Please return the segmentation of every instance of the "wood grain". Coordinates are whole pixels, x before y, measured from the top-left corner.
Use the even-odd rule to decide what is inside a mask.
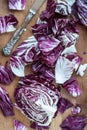
[[[0,112],[0,130],[14,130],[13,121],[15,118],[19,120],[25,124],[28,129],[29,130],[33,130],[29,128],[30,122],[25,116],[21,114],[18,110],[14,109],[15,113],[15,116],[11,117],[4,117],[1,111]],[[27,5],[25,10],[23,11],[12,11],[8,9],[8,4],[7,0],[0,0],[0,16],[3,16],[12,13],[16,16],[19,22],[18,26],[20,26],[25,17],[27,13],[29,8],[30,8],[33,3],[34,0],[27,0]],[[80,85],[82,92],[81,97],[80,95],[77,99],[73,98],[69,95],[63,90],[62,91],[63,95],[72,101],[72,102],[82,104],[87,103],[87,70],[85,74],[82,78],[78,76],[76,76],[76,77]],[[84,26],[79,26],[80,31],[80,35],[79,40],[77,46],[78,53],[83,59],[82,63],[87,63],[87,54],[85,54],[83,53],[85,52],[87,53],[87,28],[82,27]],[[3,56],[1,52],[3,47],[5,46],[11,37],[13,33],[7,33],[0,35],[0,62],[3,66],[8,59],[9,61],[9,57],[7,57]],[[15,46],[13,51],[15,50],[19,43],[20,44],[24,39],[28,39],[26,38],[32,35],[31,28],[31,26],[34,25],[41,11],[45,9],[46,3],[44,3],[42,7],[40,9],[37,14],[32,20],[27,27],[27,30]],[[59,113],[58,115],[53,121],[50,127],[50,130],[61,130],[59,126],[64,118],[71,112],[67,111],[62,115]],[[6,90],[7,90],[13,102],[15,102],[14,99],[14,90],[17,85],[19,78],[15,78],[15,80],[8,86],[6,86]],[[82,114],[87,114],[86,109],[87,108],[83,108]],[[26,72],[29,72],[30,70],[29,65],[26,69]],[[87,128],[85,129],[86,130],[87,130]],[[2,86],[1,84],[0,86]]]

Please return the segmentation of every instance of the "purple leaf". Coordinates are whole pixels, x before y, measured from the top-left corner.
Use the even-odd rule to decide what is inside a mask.
[[[8,84],[7,85],[11,83],[15,77],[10,67],[9,63],[6,63],[5,66],[0,66],[0,83],[4,84]]]
[[[1,17],[0,18],[0,33],[3,33],[15,31],[16,28],[14,27],[17,26],[18,22],[16,18],[13,14],[9,14],[9,15]]]
[[[26,1],[27,0],[8,0],[9,4],[9,9],[16,10],[24,10],[25,9]]]
[[[27,130],[27,128],[19,121],[15,119],[14,122],[14,126],[15,130]]]
[[[68,116],[62,123],[61,125],[61,129],[64,130],[84,130],[85,125],[86,127],[86,123],[85,120],[86,122],[86,117],[84,116]]]
[[[74,77],[72,77],[62,85],[69,93],[70,94],[74,97],[76,97],[80,95],[81,93],[80,87],[78,83]]]
[[[0,107],[5,117],[6,116],[13,116],[14,115],[12,102],[8,94],[4,88],[0,87]]]
[[[63,113],[68,109],[74,105],[70,102],[70,101],[66,99],[61,97],[59,100],[58,105],[58,111],[62,113]]]

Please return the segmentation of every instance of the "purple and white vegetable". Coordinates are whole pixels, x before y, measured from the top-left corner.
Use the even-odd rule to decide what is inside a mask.
[[[84,76],[85,72],[84,72],[87,68],[87,64],[82,64],[84,65],[81,64],[78,69],[77,74],[78,75],[82,76],[80,77]]]
[[[13,53],[10,59],[10,64],[12,72],[17,76],[22,77],[25,75],[24,72],[25,66],[32,62],[37,51],[37,41],[34,36],[30,36],[32,37],[28,37],[30,38],[26,40],[17,47],[17,48]]]
[[[76,0],[77,14],[79,18],[81,23],[87,27],[87,0]]]
[[[68,109],[74,105],[68,100],[62,97],[59,99],[58,106],[58,111],[62,113],[63,113]]]
[[[9,9],[16,10],[24,10],[25,9],[26,1],[27,0],[8,0],[9,4]]]
[[[15,76],[12,71],[8,62],[7,64],[6,62],[5,66],[0,66],[0,83],[4,84],[8,84],[7,85],[11,83],[15,77]]]
[[[74,77],[72,77],[61,86],[64,87],[69,93],[70,94],[74,97],[76,97],[80,95],[81,93],[80,87],[77,81]]]
[[[61,127],[61,129],[64,130],[84,130],[85,126],[86,126],[86,122],[85,122],[87,118],[85,117],[87,116],[69,116],[62,122]]]
[[[14,129],[17,130],[27,130],[27,128],[19,121],[15,119],[14,122]]]
[[[73,107],[71,111],[73,115],[78,114],[81,112],[81,108],[79,106],[75,106],[74,109]]]
[[[66,58],[62,56],[60,56],[57,61],[56,65],[55,66],[55,79],[56,83],[60,84],[64,84],[66,81],[70,79],[74,70],[74,63],[69,60]]]
[[[15,26],[17,26],[18,22],[18,21],[14,15],[13,14],[9,14],[9,15],[1,17],[0,18],[0,33],[2,33],[11,32],[16,30]]]
[[[49,126],[52,120],[52,119],[55,115],[55,112],[56,114],[58,108],[57,107],[58,102],[59,98],[59,96],[57,90],[54,85],[50,84],[48,84],[50,83],[41,79],[37,76],[33,75],[29,75],[21,79],[21,81],[20,81],[18,86],[15,91],[15,96],[16,102],[18,106],[21,110],[23,114],[24,113],[30,120],[32,120],[37,123],[38,126],[44,127]]]
[[[13,116],[14,115],[12,102],[8,94],[4,88],[2,87],[0,87],[0,107],[5,117],[6,116]]]

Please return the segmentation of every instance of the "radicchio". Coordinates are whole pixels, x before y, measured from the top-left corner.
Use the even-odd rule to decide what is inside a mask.
[[[7,85],[11,83],[15,77],[10,67],[9,63],[6,63],[5,66],[0,66],[0,83],[4,84],[8,84]]]
[[[9,2],[9,9],[16,10],[24,10],[25,9],[26,1],[27,0],[8,0]]]
[[[72,77],[62,85],[69,93],[70,94],[74,97],[76,97],[80,95],[81,93],[80,87],[78,83],[74,77]]]
[[[18,21],[14,15],[13,14],[9,14],[9,15],[1,17],[0,18],[0,33],[10,32],[15,31],[16,28],[14,27],[17,26],[18,22]]]
[[[14,115],[12,102],[8,94],[4,88],[2,87],[0,87],[0,107],[5,117],[6,116],[13,116]]]
[[[76,0],[77,14],[79,18],[81,23],[87,27],[87,0]]]
[[[69,116],[62,122],[61,127],[61,129],[64,130],[84,130],[84,129],[86,125],[86,121],[85,123],[86,119],[86,116]]]
[[[14,122],[14,126],[15,130],[27,130],[27,128],[19,121],[15,119]]]
[[[69,108],[73,106],[73,104],[68,100],[62,97],[59,99],[58,106],[58,111],[62,113],[63,113]]]
[[[37,123],[38,126],[44,127],[49,126],[51,122],[53,117],[54,117],[57,110],[57,106],[59,98],[58,93],[58,92],[54,90],[56,90],[54,85],[50,84],[46,81],[42,80],[37,76],[33,75],[29,75],[21,79],[21,81],[20,81],[18,86],[15,91],[15,96],[16,102],[18,106],[25,115],[31,120],[32,120]]]
[[[27,39],[29,40],[26,40],[17,47],[17,48],[13,53],[10,59],[10,64],[12,72],[16,75],[22,77],[25,75],[24,72],[25,66],[32,62],[33,62],[34,57],[37,51],[37,42],[34,36],[32,36]]]

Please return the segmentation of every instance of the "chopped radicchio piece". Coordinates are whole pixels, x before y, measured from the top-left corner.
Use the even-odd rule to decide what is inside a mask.
[[[63,84],[64,83],[71,78],[72,74],[74,70],[74,66],[73,62],[72,62],[66,58],[62,56],[60,56],[57,61],[56,65],[55,66],[55,77],[56,83]]]
[[[18,86],[15,91],[15,96],[16,102],[18,106],[25,115],[31,120],[32,120],[37,123],[38,126],[40,126],[44,127],[49,126],[51,122],[53,117],[54,117],[57,110],[57,106],[59,98],[58,91],[55,90],[57,90],[54,85],[50,84],[49,83],[49,82],[42,80],[37,76],[33,75],[28,75],[21,79],[21,81],[20,81]]]
[[[81,64],[78,69],[77,74],[78,75],[82,76],[80,77],[84,76],[85,72],[84,72],[87,68],[87,64],[82,64],[84,65]]]
[[[78,114],[81,112],[81,108],[78,106],[74,106],[76,107],[72,108],[72,111],[71,111],[73,115]]]
[[[77,14],[79,18],[81,23],[87,27],[87,0],[76,0]]]
[[[0,83],[4,84],[8,84],[7,85],[11,83],[15,77],[10,67],[9,63],[6,63],[5,66],[0,66]]]
[[[16,10],[24,10],[25,9],[26,1],[27,0],[8,0],[9,2],[9,9]]]
[[[14,27],[17,26],[18,22],[16,18],[13,14],[9,14],[9,15],[1,17],[0,18],[0,33],[3,33],[15,31],[16,28]]]
[[[27,130],[27,128],[19,121],[15,119],[14,122],[14,126],[15,130]]]
[[[5,117],[6,116],[13,116],[14,115],[12,102],[8,94],[4,88],[2,87],[0,87],[0,107]]]
[[[17,48],[13,53],[10,59],[10,64],[12,72],[17,76],[23,77],[25,75],[24,72],[25,66],[32,62],[33,62],[34,57],[37,52],[37,42],[34,36],[32,36],[27,39],[29,40],[26,40],[17,47]]]
[[[62,122],[61,127],[61,129],[64,130],[84,130],[84,129],[86,125],[86,121],[85,123],[86,119],[86,116],[69,116]]]
[[[56,8],[55,12],[65,16],[71,14],[71,6],[66,2],[68,1],[57,0]]]
[[[59,99],[58,106],[58,111],[62,113],[66,112],[64,111],[71,107],[74,105],[68,100],[62,97]]]
[[[52,68],[47,66],[39,61],[35,62],[34,62],[32,66],[32,68],[34,72],[35,73],[41,78],[48,81],[48,82],[52,82],[54,79],[54,72]]]
[[[70,94],[74,97],[76,97],[80,95],[81,93],[80,87],[78,83],[74,77],[72,77],[61,86],[64,87],[69,93]]]

